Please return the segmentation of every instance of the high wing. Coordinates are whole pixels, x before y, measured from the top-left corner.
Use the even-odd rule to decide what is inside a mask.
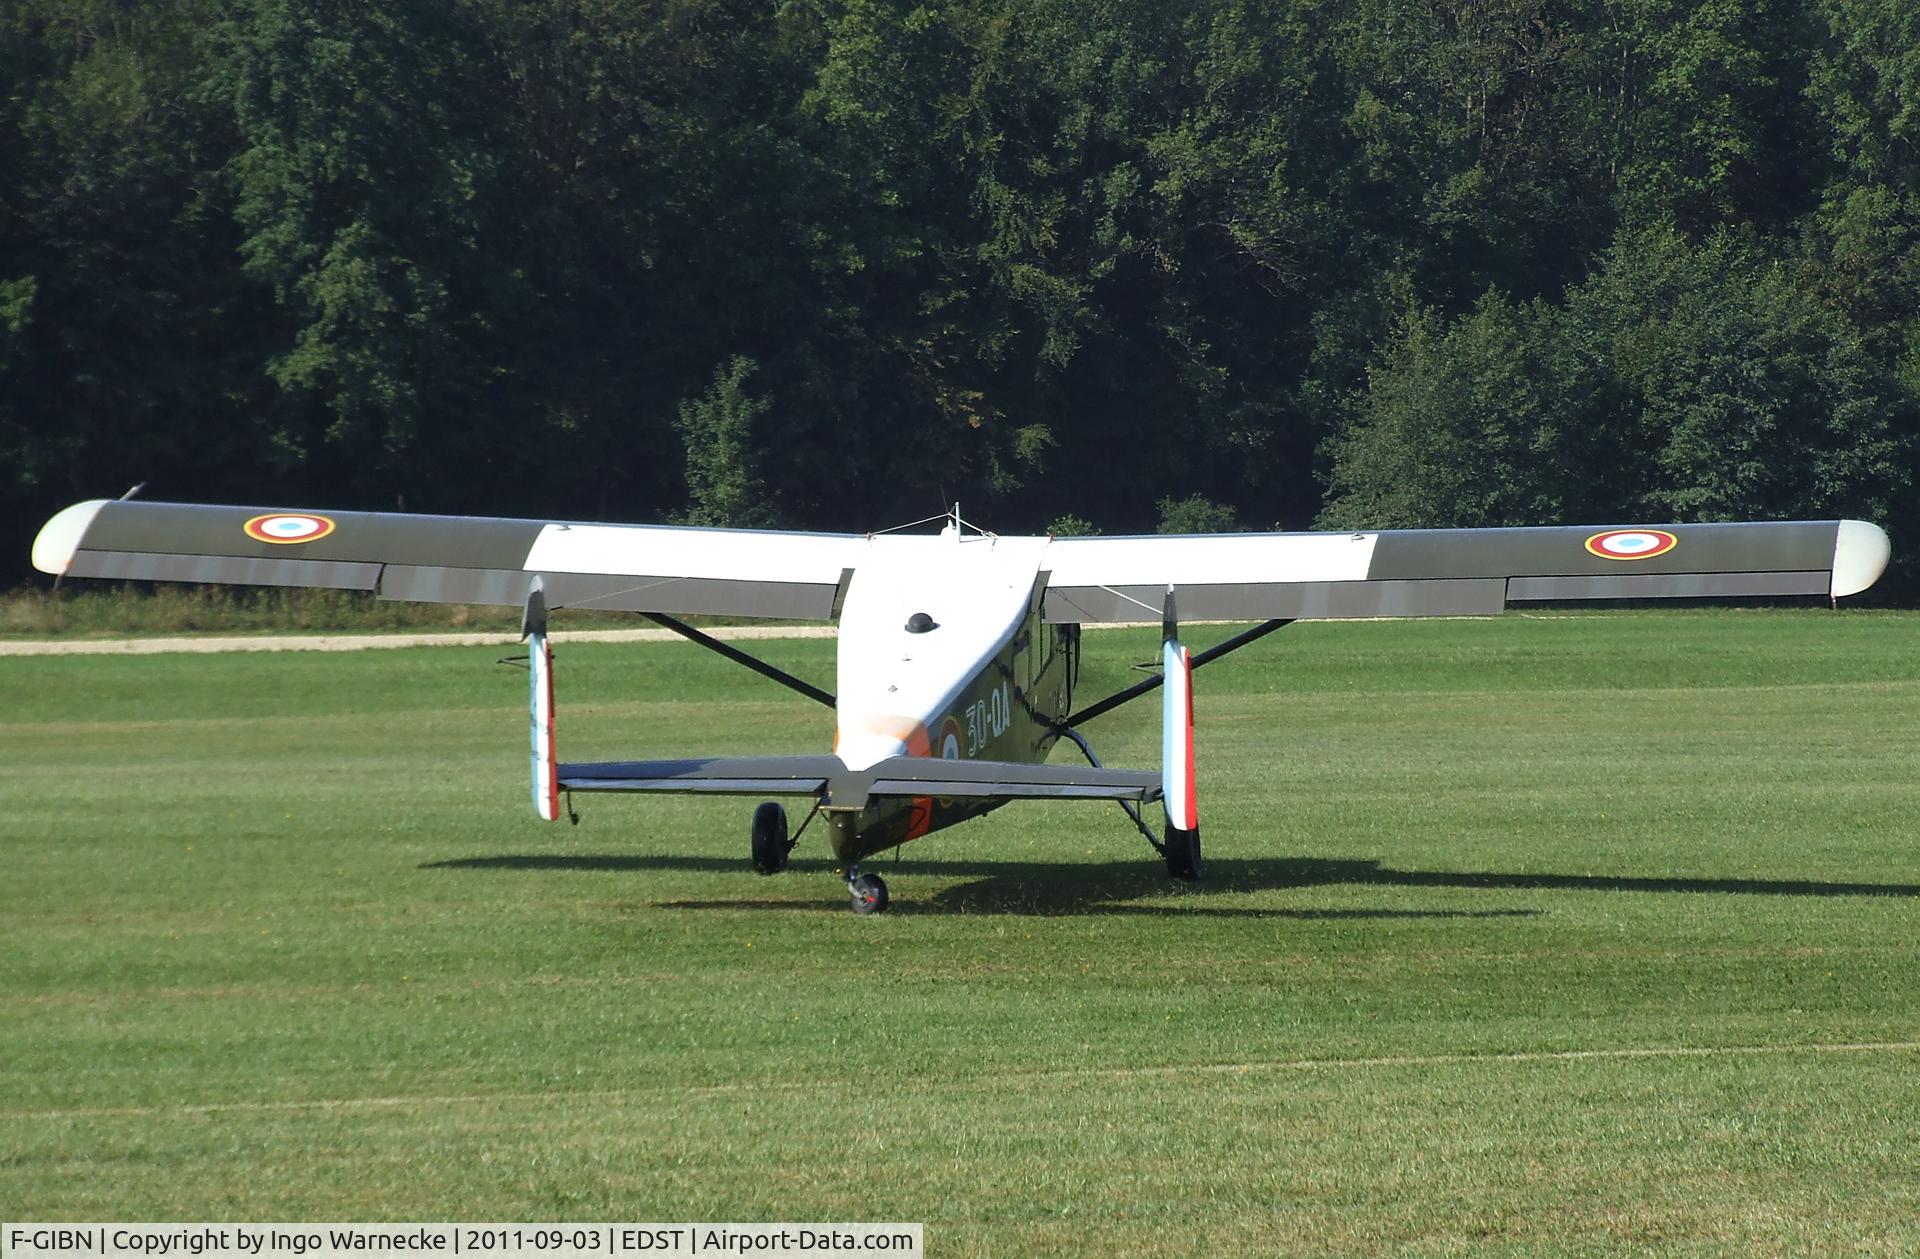
[[[1738,523],[1160,536],[1056,539],[1048,548],[1044,619],[1054,622],[1134,621],[1159,617],[1168,587],[1177,587],[1181,614],[1190,619],[1311,619],[1499,614],[1508,603],[1557,600],[1819,595],[1837,598],[1864,590],[1877,580],[1889,560],[1889,539],[1878,526],[1860,520],[1815,522]]]
[[[49,521],[34,543],[33,562],[44,572],[80,577],[340,588],[373,592],[383,599],[521,606],[536,575],[542,579],[548,604],[557,607],[831,620],[865,538],[855,535],[615,525],[382,513],[293,511],[271,508],[96,500],[71,506]]]
[[[862,913],[885,904],[884,883],[857,870],[860,860],[1013,799],[1116,800],[1182,881],[1201,877],[1191,673],[1294,619],[1497,614],[1511,603],[1556,600],[1852,595],[1874,584],[1890,559],[1886,533],[1861,520],[1095,538],[1006,537],[964,528],[956,506],[939,535],[857,535],[641,526],[94,500],[60,511],[35,538],[32,561],[44,572],[84,577],[344,588],[389,599],[519,606],[528,647],[530,784],[535,815],[552,822],[562,816],[562,792],[678,792],[812,797]],[[638,611],[836,710],[833,755],[560,763],[555,748],[553,657],[546,612],[563,606]],[[675,620],[671,613],[841,620],[833,695]],[[1038,624],[1154,620],[1162,622],[1162,672],[1075,711],[1071,702],[1078,635]],[[1104,768],[1075,727],[1159,687],[1163,692],[1160,770]],[[781,805],[769,800],[753,812],[752,865],[765,874],[784,868],[793,844]],[[1178,639],[1179,618],[1263,622],[1194,656]],[[1039,764],[1060,736],[1078,744],[1091,766]],[[1156,838],[1135,806],[1159,799],[1166,807],[1164,838]]]
[[[1496,614],[1512,603],[1553,600],[1850,595],[1872,586],[1886,566],[1890,548],[1884,531],[1866,521],[1839,521],[1063,538],[1046,544],[1044,617],[1051,622],[1130,621],[1157,617],[1172,586],[1188,619],[1291,619]],[[96,500],[69,507],[47,523],[33,545],[34,564],[44,572],[78,577],[351,588],[395,600],[521,605],[537,575],[552,607],[815,619],[834,618],[854,570],[872,553],[864,535],[602,524]]]

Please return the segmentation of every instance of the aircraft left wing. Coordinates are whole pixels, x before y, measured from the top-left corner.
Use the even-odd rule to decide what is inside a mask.
[[[1508,603],[1551,600],[1821,595],[1836,598],[1864,591],[1881,576],[1890,555],[1887,536],[1878,526],[1858,520],[1414,530],[1339,533],[1290,533],[1062,538],[1048,545],[1045,619],[1059,623],[1158,619],[1168,587],[1177,587],[1181,613],[1192,619],[1347,618],[1498,614]]]
[[[97,499],[64,509],[44,526],[33,545],[33,562],[43,573],[100,578],[336,588],[369,591],[384,599],[522,606],[535,576],[542,578],[547,606],[830,620],[865,541],[863,536],[357,512],[334,512]]]

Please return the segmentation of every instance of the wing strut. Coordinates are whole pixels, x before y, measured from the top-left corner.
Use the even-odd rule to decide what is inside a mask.
[[[664,613],[642,612],[647,618],[684,637],[830,708],[837,708],[837,702],[834,695]]]
[[[1125,703],[1150,693],[1164,684],[1164,674],[1157,674],[1076,712],[1056,724],[1056,728],[1063,731],[1069,727],[1076,727]],[[1192,657],[1191,669],[1196,670],[1202,666],[1283,627],[1293,623],[1293,619],[1276,619],[1266,621]]]

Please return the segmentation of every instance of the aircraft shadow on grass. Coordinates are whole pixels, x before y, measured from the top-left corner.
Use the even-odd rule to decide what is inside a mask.
[[[1286,909],[1221,904],[1221,894],[1331,885],[1472,889],[1682,893],[1823,897],[1920,897],[1920,885],[1739,878],[1728,879],[1398,870],[1373,861],[1305,858],[1207,859],[1205,883],[1190,888],[1170,883],[1153,863],[1145,860],[1089,864],[935,860],[902,864],[903,872],[969,880],[925,896],[905,895],[893,901],[895,913],[991,913],[1041,915],[1131,915],[1318,920],[1369,919],[1474,919],[1537,916],[1539,909]],[[743,862],[721,858],[659,855],[508,855],[435,861],[421,868],[484,870],[740,873]],[[826,901],[747,898],[657,901],[656,908],[845,912],[839,896]],[[794,861],[791,871],[831,874],[836,868],[831,861]],[[874,861],[866,868],[890,875],[890,863]]]

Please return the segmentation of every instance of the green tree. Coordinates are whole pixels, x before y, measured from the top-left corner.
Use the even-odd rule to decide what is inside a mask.
[[[1851,326],[1824,301],[1791,259],[1745,235],[1721,231],[1696,248],[1670,232],[1655,230],[1622,240],[1597,276],[1569,300],[1569,317],[1604,340],[1612,373],[1638,422],[1622,436],[1655,455],[1637,509],[1682,520],[1856,516],[1882,519],[1909,479],[1916,416]]]
[[[1085,537],[1098,536],[1103,532],[1097,525],[1086,519],[1069,514],[1057,517],[1047,525],[1046,532],[1053,537]]]
[[[1807,96],[1807,49],[1816,42],[1811,6],[1762,0],[1617,0],[1599,8],[1604,17],[1594,31],[1590,115],[1607,141],[1612,199],[1628,225],[1638,226],[1670,221],[1695,234],[1717,225],[1743,223],[1773,229],[1812,208],[1810,176],[1824,169],[1826,161]]]
[[[1410,311],[1368,379],[1368,388],[1355,400],[1352,421],[1330,444],[1329,502],[1319,522],[1329,528],[1493,526],[1563,518],[1578,495],[1579,480],[1593,471],[1571,463],[1564,439],[1571,418],[1562,414],[1547,350],[1555,334],[1553,313],[1543,306],[1519,307],[1496,293],[1487,293],[1468,315],[1450,323],[1430,308]]]
[[[1823,290],[1846,311],[1876,353],[1892,361],[1920,336],[1920,193],[1920,9],[1901,0],[1864,0],[1826,8],[1827,36],[1814,53],[1809,94],[1819,107],[1834,162],[1833,174],[1821,190],[1822,205],[1809,234]]]
[[[198,0],[173,5],[121,4],[98,0],[21,0],[0,9],[0,342],[0,532],[24,538],[57,506],[145,481],[179,495],[233,496],[259,484],[265,450],[254,422],[265,391],[251,373],[253,358],[270,334],[271,309],[232,266],[235,243],[220,172],[236,143],[228,120],[196,96],[213,9]],[[16,567],[25,563],[22,545],[9,552]]]
[[[710,388],[699,398],[682,401],[677,409],[677,427],[685,448],[686,476],[690,505],[683,518],[688,524],[744,528],[771,527],[779,520],[760,472],[754,421],[772,409],[771,400],[748,393],[747,381],[757,367],[751,358],[736,355],[716,370]]]
[[[399,8],[358,0],[15,0],[0,23],[0,514],[24,532],[61,501],[147,479],[168,495],[641,520],[741,494],[792,523],[845,529],[922,516],[959,497],[1003,529],[1040,528],[1067,506],[1116,530],[1154,529],[1165,503],[1229,504],[1261,522],[1441,522],[1920,509],[1908,472],[1920,403],[1920,16],[1907,0],[1816,6],[1804,0],[1473,0],[1441,7],[1388,0],[965,0],[939,8],[866,1],[434,0]],[[741,420],[731,463],[684,460],[683,403],[699,423]]]
[[[1177,499],[1169,496],[1161,499],[1158,504],[1160,518],[1157,531],[1170,534],[1225,533],[1241,531],[1235,511],[1231,506],[1213,501],[1202,495],[1196,494]]]
[[[1790,257],[1750,236],[1722,231],[1696,246],[1669,227],[1625,233],[1593,276],[1557,308],[1538,302],[1522,308],[1490,293],[1469,314],[1451,322],[1429,310],[1412,315],[1390,343],[1352,406],[1353,419],[1330,447],[1329,505],[1321,520],[1330,527],[1505,525],[1556,521],[1864,517],[1882,519],[1910,488],[1915,435],[1920,429],[1912,394],[1878,364],[1860,334],[1822,299]]]
[[[246,233],[241,250],[247,274],[269,285],[294,325],[293,337],[266,365],[277,385],[318,409],[293,408],[276,438],[292,460],[318,459],[366,495],[412,492],[416,507],[446,500],[459,480],[483,464],[477,449],[511,439],[504,418],[482,401],[495,364],[486,344],[489,286],[497,281],[484,244],[485,213],[496,159],[489,131],[494,75],[469,11],[453,0],[397,7],[357,0],[310,4],[284,0],[246,0],[231,7],[217,31],[219,53],[206,90],[232,110],[244,144],[232,164],[237,194],[234,216]]]

